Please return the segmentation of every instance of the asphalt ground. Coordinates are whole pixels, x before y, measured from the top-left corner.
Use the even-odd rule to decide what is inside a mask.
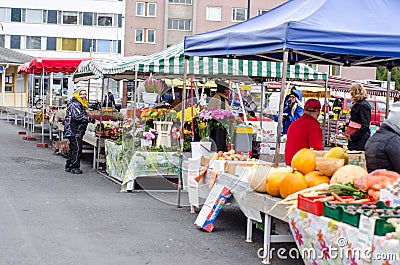
[[[65,158],[54,154],[51,148],[46,149],[35,147],[38,142],[26,141],[17,132],[22,130],[20,125],[16,126],[4,120],[0,121],[0,264],[37,265],[94,264],[98,265],[175,264],[203,265],[208,264],[262,264],[256,253],[262,246],[262,232],[255,229],[253,235],[253,243],[245,243],[246,219],[237,207],[225,206],[216,220],[215,229],[212,233],[204,232],[193,224],[197,215],[190,213],[189,207],[178,208],[175,204],[177,197],[177,193],[148,193],[144,192],[120,193],[120,186],[112,182],[92,169],[91,154],[85,155],[82,162],[83,175],[75,175],[64,171]],[[303,264],[302,260],[280,260],[275,257],[270,264]],[[296,246],[292,244],[273,244],[275,248],[284,247],[288,250]],[[182,204],[187,203],[187,194],[182,193]]]

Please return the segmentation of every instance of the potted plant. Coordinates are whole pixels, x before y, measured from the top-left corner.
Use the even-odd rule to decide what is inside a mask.
[[[159,94],[160,96],[164,88],[163,83],[160,81],[151,77],[150,77],[144,81],[144,84],[145,92],[143,92],[143,101],[146,103],[151,104],[156,102],[158,98]]]

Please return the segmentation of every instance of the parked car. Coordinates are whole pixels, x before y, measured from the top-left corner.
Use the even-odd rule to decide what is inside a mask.
[[[386,114],[386,103],[382,101],[371,99],[367,99],[367,100],[371,106],[371,125],[379,125],[385,120]],[[334,103],[333,105],[333,109],[334,111],[336,107],[337,108],[341,109],[343,114],[344,113],[349,114],[352,104],[352,99],[350,98],[336,98]]]

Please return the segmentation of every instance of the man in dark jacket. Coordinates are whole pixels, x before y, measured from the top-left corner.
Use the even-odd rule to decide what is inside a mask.
[[[373,135],[369,139],[366,144],[365,151],[367,166],[369,172],[373,171],[377,169],[385,169],[393,171],[400,173],[400,105],[400,101],[392,104],[388,117],[383,123],[378,131]]]
[[[69,101],[67,105],[66,115],[64,127],[64,138],[67,138],[69,141],[69,149],[68,156],[65,167],[65,172],[70,172],[74,174],[80,174],[83,172],[80,168],[80,157],[82,153],[82,139],[85,133],[87,126],[89,122],[93,123],[96,121],[87,115],[86,109],[88,108],[88,104],[86,100],[86,92],[84,88],[79,88],[74,91],[73,96]]]

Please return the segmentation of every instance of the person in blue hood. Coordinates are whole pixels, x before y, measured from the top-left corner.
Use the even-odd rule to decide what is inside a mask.
[[[287,134],[288,129],[291,124],[291,123],[300,118],[303,114],[303,110],[301,102],[301,91],[292,89],[290,94],[286,97],[284,105],[283,114],[283,129],[282,134]],[[274,114],[274,120],[278,122],[278,116]]]

